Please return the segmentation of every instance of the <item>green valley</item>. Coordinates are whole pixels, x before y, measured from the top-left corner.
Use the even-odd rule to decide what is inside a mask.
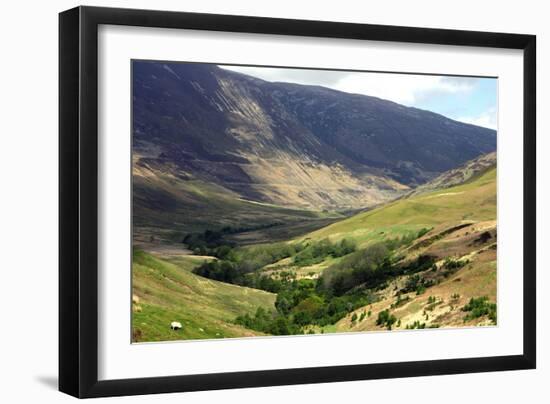
[[[496,324],[496,166],[471,180],[452,187],[411,195],[338,221],[314,231],[276,243],[238,244],[230,237],[217,237],[214,245],[207,246],[204,234],[197,240],[206,243],[203,250],[195,249],[195,256],[186,251],[184,244],[168,253],[153,249],[150,253],[137,250],[134,254],[133,275],[135,301],[133,319],[134,341],[236,337],[272,334],[316,333],[487,325]],[[182,322],[183,330],[173,331],[167,326],[174,320]],[[467,308],[477,304],[475,311]]]
[[[468,123],[474,110],[494,104],[492,109],[477,112],[495,118],[497,89],[495,78],[438,76],[302,69],[246,67],[172,61],[132,60],[132,288],[132,334],[134,342],[204,339],[497,325],[496,279],[497,233],[497,130]],[[374,82],[392,89],[387,94],[404,93],[421,104],[401,105],[399,100],[376,97]],[[435,87],[421,90],[427,98],[421,102],[409,85],[395,87],[401,80]]]

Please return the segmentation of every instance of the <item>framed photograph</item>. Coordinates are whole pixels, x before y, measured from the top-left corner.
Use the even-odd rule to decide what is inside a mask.
[[[59,390],[79,398],[478,372],[536,368],[535,200],[536,38],[526,35],[158,11],[80,7],[60,13],[60,257]]]

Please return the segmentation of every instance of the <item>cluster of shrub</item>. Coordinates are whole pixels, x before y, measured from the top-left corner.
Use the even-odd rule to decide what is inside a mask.
[[[294,257],[294,262],[302,266],[308,265],[313,260],[323,261],[328,256],[338,257],[352,253],[356,248],[355,243],[345,239],[339,242],[331,242],[328,238],[317,242],[311,241],[304,243],[297,243],[291,244],[282,242],[269,244],[262,244],[244,247],[234,247],[224,244],[213,247],[208,251],[219,260],[207,261],[193,271],[198,275],[223,282],[256,288],[276,293],[281,289],[281,282],[267,275],[255,272],[265,266],[289,257]],[[211,232],[205,232],[202,236],[211,235]]]
[[[378,317],[376,321],[376,325],[385,327],[389,330],[391,330],[393,325],[394,324],[398,321],[397,318],[386,309],[386,310],[379,312]]]
[[[428,298],[427,305],[425,308],[425,312],[429,311],[433,311],[436,307],[442,304],[443,302],[442,300],[438,300],[435,296],[431,296]]]
[[[404,297],[403,296],[400,292],[398,292],[396,301],[393,303],[392,303],[390,307],[393,309],[397,308],[402,306],[411,300],[411,299],[408,295]]]
[[[485,296],[483,297],[475,298],[471,298],[469,302],[461,310],[468,313],[464,318],[464,322],[465,322],[484,316],[486,316],[496,324],[497,318],[497,304],[489,302],[489,298]]]
[[[426,289],[434,285],[436,283],[431,279],[426,279],[417,274],[414,274],[408,278],[404,286],[401,290],[402,293],[414,292],[418,295],[425,293]],[[432,268],[434,268],[436,264],[432,264]]]
[[[322,327],[335,323],[359,308],[377,301],[376,289],[395,276],[422,271],[431,267],[435,261],[432,257],[421,255],[413,262],[406,265],[399,265],[400,257],[395,257],[394,250],[403,245],[409,244],[416,238],[424,234],[428,230],[424,229],[419,232],[399,238],[374,244],[358,252],[355,244],[345,239],[337,243],[326,240],[296,244],[278,243],[235,248],[224,245],[217,245],[214,252],[219,259],[202,264],[194,270],[196,274],[220,281],[242,285],[277,293],[274,312],[258,309],[254,315],[247,314],[237,317],[235,322],[248,328],[274,335],[303,334],[307,328],[311,333],[312,326]],[[260,268],[285,258],[292,257],[296,265],[307,265],[324,260],[328,256],[344,258],[330,267],[317,279],[297,279],[289,273],[281,273],[275,278],[257,271]],[[397,319],[389,313],[378,315],[382,325],[390,329]]]
[[[447,278],[453,274],[459,269],[470,263],[471,262],[467,259],[456,259],[451,257],[447,257],[444,262],[442,266],[444,270],[442,275],[446,278]]]
[[[323,282],[323,286],[333,294],[338,296],[343,295],[358,287],[373,289],[384,287],[391,278],[406,274],[412,274],[426,270],[432,267],[435,261],[434,257],[427,255],[421,255],[414,261],[406,265],[399,264],[400,258],[396,257],[392,254],[392,249],[388,248],[388,242],[381,242],[372,245],[364,249],[351,254],[337,263],[326,269],[321,278]]]
[[[414,292],[418,295],[425,293],[426,289],[434,285],[439,282],[438,277],[429,276],[428,278],[415,274],[408,278],[406,283],[400,292],[405,293]],[[459,269],[466,265],[471,261],[456,259],[451,257],[447,257],[441,267],[442,268],[441,275],[446,278],[455,273]],[[430,269],[434,272],[438,270],[437,266],[434,261],[433,257],[425,255],[418,258],[424,262],[417,261],[417,268],[422,268],[422,270]],[[415,268],[410,273],[419,272]],[[431,262],[431,266],[427,265]]]
[[[191,250],[197,255],[209,255],[218,256],[218,248],[223,247],[226,249],[234,246],[234,244],[225,240],[225,236],[251,231],[265,229],[280,225],[282,223],[275,222],[246,227],[242,226],[238,227],[226,226],[218,230],[208,229],[201,233],[191,233],[186,235],[182,241]]]
[[[216,249],[226,244],[230,247],[232,246],[224,241],[223,237],[228,234],[231,228],[230,227],[226,227],[220,230],[212,230],[208,229],[201,233],[192,233],[188,234],[183,238],[182,243],[184,244],[197,255],[214,255]]]
[[[370,318],[371,314],[371,312],[370,309],[367,313],[367,311],[363,311],[359,317],[355,311],[351,317],[351,321],[352,325],[356,323],[357,322],[362,322],[368,315]]]
[[[327,257],[331,256],[335,258],[347,255],[356,251],[356,243],[350,240],[345,238],[338,243],[333,243],[328,239],[324,239],[318,242],[311,242],[300,252],[295,256],[293,261],[296,266],[310,266],[324,261]]]
[[[276,293],[280,287],[280,282],[266,275],[255,273],[258,269],[280,260],[294,255],[303,249],[302,244],[271,243],[239,248],[232,248],[226,245],[216,247],[215,256],[220,259],[206,262],[194,269],[195,274],[208,278],[224,282],[261,289]]]
[[[288,335],[303,334],[303,330],[302,327],[295,325],[285,316],[279,316],[260,307],[259,307],[254,315],[252,316],[248,314],[243,315],[236,318],[235,323],[239,324],[247,328],[273,335]]]
[[[276,312],[270,312],[259,308],[254,315],[245,314],[236,318],[235,322],[248,328],[275,335],[303,334],[307,326],[315,325],[321,327],[335,323],[358,308],[370,304],[375,300],[375,295],[368,293],[359,293],[342,296],[334,296],[326,293],[319,287],[319,283],[315,280],[309,279],[301,279],[287,278],[279,280],[280,285],[275,304]]]
[[[436,324],[426,325],[426,323],[418,321],[414,321],[413,323],[406,325],[405,329],[416,329],[435,328],[439,328],[440,326]]]
[[[427,324],[419,321],[414,321],[413,323],[406,325],[406,329],[425,329]]]

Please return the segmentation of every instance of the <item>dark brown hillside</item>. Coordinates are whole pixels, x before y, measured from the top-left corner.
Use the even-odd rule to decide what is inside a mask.
[[[340,92],[320,87],[267,82],[211,65],[200,64],[133,61],[133,134],[135,223],[154,224],[155,219],[140,217],[141,213],[153,211],[160,215],[165,211],[161,227],[181,228],[185,211],[200,194],[200,184],[211,184],[223,194],[239,199],[300,209],[327,210],[363,209],[394,199],[420,184],[475,157],[496,150],[496,133],[491,130],[457,122],[436,114],[404,106],[377,98]],[[162,177],[163,184],[154,181]],[[179,211],[175,216],[167,213]]]

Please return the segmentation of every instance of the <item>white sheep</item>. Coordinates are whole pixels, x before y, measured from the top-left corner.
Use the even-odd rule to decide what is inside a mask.
[[[182,328],[182,324],[180,322],[174,321],[172,323],[171,321],[170,328],[173,330],[178,330]]]

